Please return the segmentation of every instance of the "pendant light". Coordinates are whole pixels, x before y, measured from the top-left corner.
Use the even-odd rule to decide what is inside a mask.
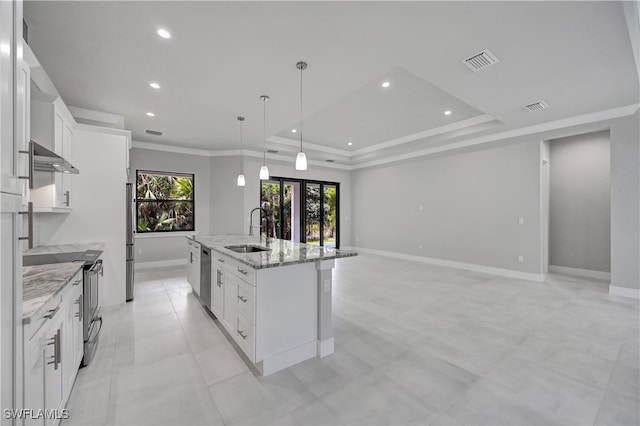
[[[261,166],[259,176],[260,180],[269,180],[269,172],[268,168],[266,164],[266,104],[269,99],[269,96],[263,95],[259,98],[263,101],[263,138],[264,142],[263,159],[263,165]]]
[[[307,170],[307,159],[305,154],[302,148],[303,137],[302,126],[302,116],[303,86],[302,75],[303,71],[307,68],[307,63],[302,61],[295,64],[300,71],[300,121],[299,125],[300,145],[300,152],[297,154],[295,166],[296,170]]]
[[[238,122],[239,120],[240,126],[240,145],[241,165],[241,169],[240,173],[237,178],[237,186],[242,187],[246,186],[245,185],[245,177],[243,173],[244,171],[244,158],[242,150],[243,146],[243,122],[245,119],[245,117],[237,117]]]

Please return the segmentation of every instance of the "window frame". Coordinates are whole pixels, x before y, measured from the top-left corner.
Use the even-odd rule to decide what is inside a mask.
[[[196,221],[195,194],[196,184],[195,173],[177,172],[168,172],[156,170],[140,169],[136,169],[135,182],[135,214],[136,218],[135,223],[135,233],[139,235],[146,235],[168,233],[173,233],[196,232]],[[177,229],[140,231],[138,227],[139,209],[139,203],[149,203],[152,202],[189,202],[193,205],[192,212],[192,229]],[[192,188],[193,188],[191,200],[163,199],[158,200],[142,199],[138,199],[137,188],[138,177],[140,173],[152,174],[153,175],[167,176],[190,177],[192,180]]]

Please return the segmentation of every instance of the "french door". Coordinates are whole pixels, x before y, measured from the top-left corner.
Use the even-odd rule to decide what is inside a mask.
[[[268,220],[263,223],[263,235],[292,241],[337,248],[339,247],[339,183],[273,177],[269,180],[261,181],[261,207],[267,211]]]

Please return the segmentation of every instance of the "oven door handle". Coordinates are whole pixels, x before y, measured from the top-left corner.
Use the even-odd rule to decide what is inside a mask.
[[[92,274],[96,274],[96,276],[99,272],[103,277],[103,263],[102,259],[98,259],[94,264],[89,270],[88,272]]]
[[[93,338],[92,339],[90,335],[88,339],[85,343],[92,344],[97,338],[98,337],[101,330],[103,321],[101,316],[99,317],[98,317],[92,322],[99,321],[99,325],[98,329]]]

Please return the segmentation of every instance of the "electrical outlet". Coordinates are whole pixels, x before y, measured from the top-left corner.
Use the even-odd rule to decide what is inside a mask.
[[[524,256],[520,256],[522,255],[518,256],[518,262],[522,263],[523,261],[524,263]]]
[[[423,211],[423,205],[419,205],[419,211]]]
[[[323,288],[324,292],[330,292],[331,290],[331,282],[329,279],[325,279],[323,283]]]
[[[521,217],[518,219],[518,223],[521,225],[525,224],[524,223],[524,219],[525,218]]]
[[[421,244],[419,244],[419,249],[422,250],[423,249],[423,245]]]
[[[137,254],[142,254],[142,249],[138,248],[140,249],[137,249]]]
[[[357,236],[355,239],[356,242],[359,242],[359,238]]]

